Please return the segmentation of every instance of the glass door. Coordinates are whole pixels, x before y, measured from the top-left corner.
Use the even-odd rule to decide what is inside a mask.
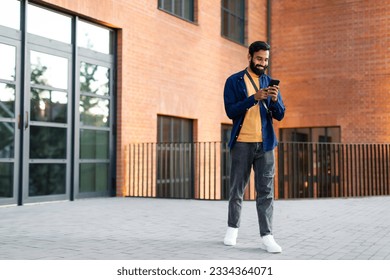
[[[1,64],[0,71],[0,204],[17,204],[18,169],[19,143],[19,135],[18,125],[21,126],[20,122],[18,101],[20,100],[19,79],[20,75],[17,61],[18,57],[19,45],[16,41],[2,37],[0,37],[0,60]]]
[[[113,30],[81,20],[77,17],[42,7],[28,1],[7,0],[0,10],[0,205],[7,205],[59,200],[66,200],[83,197],[114,195],[115,182],[114,113],[114,46],[115,38]]]
[[[70,106],[71,102],[70,83],[70,65],[71,57],[63,52],[42,47],[30,45],[27,54],[27,70],[25,104],[25,126],[24,148],[26,152],[24,156],[23,194],[25,203],[39,201],[69,199],[71,134],[70,127],[71,119]]]

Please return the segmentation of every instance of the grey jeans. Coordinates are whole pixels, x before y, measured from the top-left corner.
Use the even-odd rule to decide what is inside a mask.
[[[275,171],[274,150],[264,153],[262,143],[249,143],[237,142],[231,151],[230,193],[228,213],[228,227],[238,228],[240,225],[240,220],[243,197],[245,189],[250,177],[251,169],[253,165],[256,196],[256,205],[258,217],[260,236],[272,234],[273,203],[274,197],[274,177]]]

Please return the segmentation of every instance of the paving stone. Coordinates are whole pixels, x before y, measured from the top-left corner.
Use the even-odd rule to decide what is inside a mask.
[[[243,206],[241,226],[239,230],[238,244],[234,247],[224,246],[222,242],[226,228],[227,201],[211,201],[145,198],[115,198],[82,199],[71,202],[45,203],[15,207],[0,207],[1,222],[0,233],[0,260],[12,259],[31,260],[37,259],[102,260],[112,259],[167,260],[177,259],[190,260],[220,259],[233,260],[305,260],[309,259],[320,260],[390,260],[390,254],[390,197],[375,197],[340,199],[294,200],[275,200],[274,227],[275,238],[283,248],[283,254],[269,254],[260,248],[260,240],[254,201],[244,201]]]

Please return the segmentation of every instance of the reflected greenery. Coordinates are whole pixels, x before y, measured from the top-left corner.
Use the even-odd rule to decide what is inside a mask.
[[[1,134],[0,141],[0,158],[14,158],[14,141],[15,127],[14,123],[6,122],[0,122],[0,136]]]
[[[13,159],[15,154],[14,148],[15,132],[15,125],[14,121],[15,115],[15,86],[12,81],[15,81],[15,71],[16,67],[15,56],[16,47],[4,44],[0,44],[0,78],[8,81],[6,82],[0,83],[0,118],[13,119],[14,120],[8,120],[0,121],[0,158],[5,159]],[[14,186],[14,162],[0,162],[0,197],[5,198],[11,198],[14,194],[13,186]],[[15,26],[12,26],[12,21],[10,16],[6,17],[6,14],[13,10],[2,9],[0,12],[0,25],[5,25],[10,27],[19,28]],[[15,13],[13,17],[17,18]],[[15,0],[13,4],[17,4]],[[6,24],[11,23],[11,26]]]
[[[66,193],[66,183],[70,179],[66,172],[71,165],[69,148],[75,146],[75,150],[79,150],[81,159],[89,159],[89,164],[83,166],[85,172],[80,177],[82,191],[106,191],[108,186],[109,164],[91,163],[93,159],[108,161],[110,157],[110,108],[111,97],[110,84],[112,63],[104,63],[104,66],[81,62],[79,70],[80,88],[72,91],[70,85],[79,82],[73,80],[74,69],[69,69],[72,59],[78,62],[81,56],[64,51],[71,43],[73,29],[71,20],[80,21],[77,17],[45,8],[28,1],[24,2],[22,20],[20,16],[20,0],[5,0],[6,4],[0,11],[0,25],[18,29],[21,22],[25,24],[28,40],[25,55],[20,44],[16,45],[7,39],[9,43],[0,43],[0,155],[0,196],[13,197],[14,178],[20,170],[14,166],[18,159],[13,157],[21,152],[24,159],[23,175],[29,176],[29,190],[25,195],[33,196]],[[113,30],[93,24],[83,22],[77,25],[77,35],[84,38],[77,41],[80,47],[90,53],[113,54]],[[78,129],[80,123],[80,138],[69,143],[67,142],[74,126]],[[19,135],[17,114],[21,116],[22,122],[20,131],[24,131],[23,140],[19,137],[15,140],[15,134]],[[80,117],[70,115],[75,101],[80,110]],[[22,77],[15,77],[21,73],[26,73],[26,80]],[[2,27],[5,31],[14,33],[17,31]],[[23,53],[27,61],[19,58]],[[35,48],[42,43],[43,48]]]
[[[103,96],[109,96],[109,86],[110,72],[107,67],[81,62],[80,67],[80,109],[80,121],[82,125],[87,125],[99,127],[109,127],[109,99]]]
[[[58,89],[62,89],[66,90],[68,87],[68,61],[66,58],[48,54],[35,51],[30,51],[30,58],[31,76],[30,80],[32,84],[37,85],[41,85],[50,86]]]
[[[66,190],[66,164],[30,164],[29,169],[30,176],[29,179],[29,195],[32,196],[46,195],[59,194],[64,194]]]
[[[30,80],[32,85],[30,89],[30,117],[32,121],[40,121],[48,124],[53,123],[67,123],[67,113],[68,103],[67,92],[49,88],[54,85],[67,84],[67,74],[58,81],[51,80],[54,76],[48,72],[62,69],[57,75],[61,75],[61,71],[67,72],[67,63],[63,63],[63,58],[58,59],[54,56],[38,53],[32,53],[34,64],[31,65]],[[66,159],[67,155],[67,128],[62,128],[50,126],[42,126],[32,123],[30,127],[30,159]],[[66,164],[49,163],[43,164],[29,163],[29,196],[57,194],[64,194],[66,190]],[[66,69],[58,65],[52,66],[60,60]],[[41,60],[49,64],[42,63],[40,58],[46,57],[46,59]],[[46,89],[39,88],[43,85]]]
[[[107,99],[98,98],[87,96],[80,96],[80,106],[81,104],[80,113],[80,119],[81,125],[86,125],[98,127],[109,127],[109,118],[108,120],[109,112],[109,100]]]
[[[109,83],[110,75],[109,68],[89,63],[81,62],[80,65],[80,89],[81,93],[88,93],[92,94],[108,96],[109,94]]]
[[[66,159],[66,145],[67,147],[66,139],[66,135],[67,129],[65,128],[46,127],[38,126],[31,126],[30,131],[30,159]]]
[[[14,118],[15,114],[15,85],[12,84],[8,84],[0,83],[0,117],[7,118]]]
[[[109,127],[110,104],[109,93],[110,69],[102,66],[81,62],[80,65],[80,126]],[[109,159],[109,131],[105,131],[81,128],[80,131],[80,158],[85,159]],[[80,163],[80,171],[79,184],[81,193],[90,192],[104,192],[108,190],[109,163]]]
[[[67,104],[68,102],[67,93],[65,92],[53,90],[45,90],[34,87],[31,87],[31,97],[30,102],[31,116],[31,120],[36,121],[44,121],[60,123],[67,123]],[[42,65],[38,59],[39,62],[32,67],[30,79],[32,84],[49,85],[49,82],[46,77],[46,73],[48,69],[47,65]]]
[[[0,163],[0,197],[12,197],[13,195],[13,168],[14,164],[12,163]]]
[[[44,90],[35,88],[31,88],[31,120],[38,121],[52,122],[61,123],[67,123],[67,93],[63,92],[48,90]]]

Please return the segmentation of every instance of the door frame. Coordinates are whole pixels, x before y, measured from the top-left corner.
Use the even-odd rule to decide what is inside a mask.
[[[27,118],[25,121],[23,143],[23,151],[24,149],[22,172],[22,184],[23,188],[22,193],[23,200],[22,204],[51,201],[70,200],[70,187],[71,182],[70,178],[71,166],[71,151],[73,143],[72,138],[73,132],[72,123],[73,113],[72,115],[73,97],[74,95],[72,85],[72,46],[68,44],[58,42],[54,42],[51,40],[28,34],[26,50],[26,57],[24,66],[26,70],[25,79],[24,114]],[[68,59],[68,69],[67,94],[68,92],[67,120],[66,124],[58,124],[53,125],[53,123],[46,124],[43,122],[31,122],[30,101],[31,94],[30,75],[31,70],[30,57],[31,51],[39,52]],[[67,129],[66,142],[66,158],[51,160],[30,159],[29,155],[30,149],[30,130],[31,126],[36,124],[42,127],[62,127]],[[47,195],[29,196],[29,167],[30,163],[62,163],[66,164],[66,170],[65,193],[61,194]]]
[[[23,117],[20,116],[21,104],[20,100],[21,96],[21,50],[20,31],[16,31],[6,27],[1,27],[0,38],[0,43],[3,44],[13,46],[15,47],[15,78],[14,82],[15,86],[15,97],[14,118],[0,118],[4,121],[14,124],[14,157],[6,159],[7,158],[0,158],[0,162],[5,163],[13,163],[13,196],[8,198],[9,197],[0,197],[0,205],[15,205],[18,203],[19,189],[19,178],[20,160],[19,160],[21,151],[20,150],[21,146],[20,145],[21,134],[18,126],[22,127],[22,121]]]

